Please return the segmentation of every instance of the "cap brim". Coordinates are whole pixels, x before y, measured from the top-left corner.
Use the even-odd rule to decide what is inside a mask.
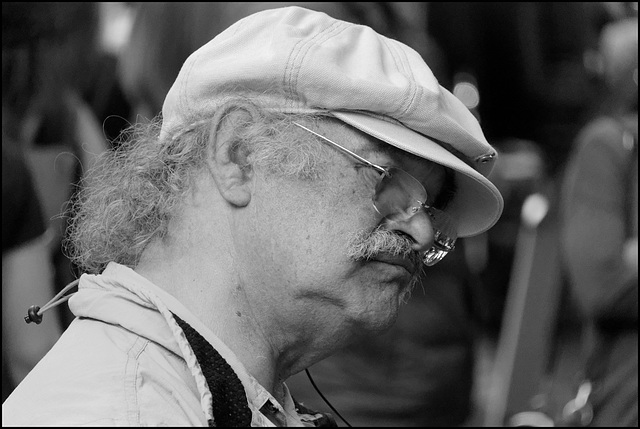
[[[484,176],[436,142],[402,125],[383,120],[363,113],[348,111],[330,111],[335,117],[369,135],[410,153],[450,168],[455,172],[456,194],[445,210],[456,220],[458,237],[467,237],[477,235],[488,230],[497,222],[502,212],[504,204],[502,196],[496,187]]]

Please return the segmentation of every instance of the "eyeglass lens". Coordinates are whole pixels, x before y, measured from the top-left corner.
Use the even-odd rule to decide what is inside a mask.
[[[428,266],[432,266],[444,258],[454,247],[457,236],[454,223],[448,214],[427,205],[427,193],[422,184],[407,172],[395,167],[390,167],[378,182],[373,199],[374,208],[384,217],[389,216],[396,218],[407,219],[411,217],[423,207],[429,216],[434,229],[434,245],[423,254],[423,262]]]
[[[364,164],[372,168],[364,169],[370,174],[373,181],[377,181],[376,190],[373,197],[374,208],[384,217],[390,217],[408,219],[414,215],[419,210],[423,208],[430,217],[434,232],[434,245],[423,254],[423,261],[427,266],[431,266],[443,259],[454,247],[457,236],[455,224],[449,215],[433,207],[427,205],[427,193],[423,185],[416,179],[405,171],[395,167],[387,168],[385,173],[381,177],[379,171],[384,168],[372,164],[358,155],[325,137],[299,124],[294,122],[295,125],[315,135],[328,143],[354,157]]]

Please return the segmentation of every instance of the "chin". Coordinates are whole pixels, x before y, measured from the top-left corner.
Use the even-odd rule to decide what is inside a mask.
[[[373,333],[382,333],[392,327],[397,320],[399,312],[410,298],[416,278],[408,274],[404,269],[400,276],[397,270],[389,270],[385,264],[386,271],[376,271],[376,277],[369,277],[357,286],[364,294],[357,297],[358,304],[351,312],[351,318],[361,330]]]
[[[394,325],[398,317],[399,311],[402,303],[396,297],[387,305],[369,313],[370,314],[361,314],[359,320],[363,330],[375,335],[384,333]]]

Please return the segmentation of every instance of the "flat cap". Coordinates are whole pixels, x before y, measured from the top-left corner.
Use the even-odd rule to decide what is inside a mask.
[[[477,235],[487,230],[497,222],[503,210],[503,200],[498,190],[487,177],[497,159],[497,152],[487,141],[477,120],[465,105],[439,83],[428,66],[417,52],[404,44],[379,34],[369,27],[335,19],[324,13],[294,6],[261,11],[241,19],[189,56],[164,101],[162,133],[170,133],[194,115],[200,117],[214,114],[217,107],[234,94],[257,98],[270,109],[291,113],[324,111],[374,137],[413,154],[451,168],[455,173],[457,192],[446,210],[457,222],[458,237]]]

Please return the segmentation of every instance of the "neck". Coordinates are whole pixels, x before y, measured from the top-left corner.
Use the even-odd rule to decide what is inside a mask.
[[[251,299],[246,292],[246,288],[233,273],[233,261],[227,256],[220,255],[207,259],[218,263],[202,263],[202,253],[183,249],[174,252],[164,247],[150,245],[135,270],[142,275],[172,295],[229,347],[251,375],[277,399],[281,400],[283,394],[281,390],[282,372],[286,372],[279,363],[281,357],[277,348],[272,345],[273,338],[268,320],[260,319],[257,315]]]
[[[320,360],[345,341],[345,330],[349,328],[335,312],[328,314],[314,311],[318,300],[313,294],[306,300],[294,291],[305,289],[295,284],[272,284],[279,281],[278,274],[264,275],[265,264],[255,266],[252,252],[237,245],[244,242],[233,235],[247,233],[243,224],[234,224],[223,208],[209,206],[208,198],[201,198],[196,205],[186,205],[179,218],[171,220],[168,236],[148,244],[135,270],[177,299],[233,352],[251,375],[278,400],[282,398],[281,385],[283,380]]]

